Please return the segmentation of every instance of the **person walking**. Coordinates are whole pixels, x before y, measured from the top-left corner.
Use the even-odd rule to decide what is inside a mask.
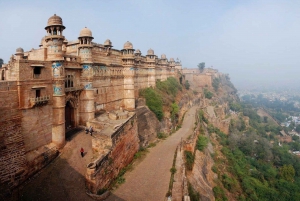
[[[86,134],[88,134],[89,130],[86,126],[85,129]]]
[[[82,157],[84,157],[84,150],[81,146],[80,152]]]
[[[91,126],[90,126],[89,130],[91,137],[93,132],[93,127]]]

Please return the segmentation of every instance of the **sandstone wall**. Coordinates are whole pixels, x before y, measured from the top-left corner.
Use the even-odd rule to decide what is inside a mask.
[[[25,148],[24,139],[21,133],[21,121],[22,115],[18,107],[18,94],[16,88],[16,83],[8,82],[0,82],[0,168],[0,187],[4,190],[0,193],[4,193],[5,189],[11,188],[17,185],[26,178],[27,173],[27,169],[25,152]],[[9,88],[6,86],[12,86]]]
[[[195,88],[205,87],[208,86],[206,87],[211,87],[212,85],[212,75],[207,73],[208,74],[194,74],[193,77],[193,83]]]
[[[40,147],[41,146],[48,144],[52,142],[52,105],[46,105],[42,106],[38,106],[31,109],[28,109],[22,110],[22,124],[21,122],[22,129],[22,133],[24,137],[25,146],[26,152],[34,150]]]
[[[114,179],[119,174],[120,170],[129,164],[133,160],[134,154],[138,151],[139,147],[139,141],[137,127],[137,119],[136,115],[134,115],[125,122],[111,137],[112,141],[112,145],[111,149],[104,153],[94,162],[89,164],[87,169],[86,180],[86,185],[91,193],[97,193],[98,190],[108,187]]]

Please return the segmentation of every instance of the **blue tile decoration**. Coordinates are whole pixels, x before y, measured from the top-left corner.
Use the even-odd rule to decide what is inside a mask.
[[[58,86],[53,86],[53,94],[56,95],[62,95],[62,87]]]

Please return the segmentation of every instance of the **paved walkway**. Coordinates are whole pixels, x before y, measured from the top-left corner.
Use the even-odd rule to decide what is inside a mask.
[[[125,178],[126,182],[113,192],[111,196],[106,200],[109,201],[163,201],[168,190],[171,173],[170,173],[176,148],[182,138],[184,139],[191,134],[192,134],[195,120],[195,112],[197,107],[193,106],[186,114],[182,126],[182,128],[162,142],[158,143],[155,147],[151,148],[145,159],[134,168],[133,171],[126,173]]]
[[[86,165],[89,163],[92,156],[91,145],[91,136],[87,134],[87,136],[82,130],[72,136],[63,149],[62,154],[30,181],[25,185],[24,185],[14,192],[12,200],[30,200],[34,201],[45,200],[53,200],[57,201],[78,200],[83,201],[88,200],[92,200],[85,192],[85,181]],[[82,146],[86,152],[83,158],[80,155],[79,151]]]

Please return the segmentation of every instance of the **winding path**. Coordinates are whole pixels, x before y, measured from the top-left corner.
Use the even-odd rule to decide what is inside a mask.
[[[178,131],[170,136],[165,140],[157,144],[155,147],[151,148],[145,159],[140,163],[130,172],[126,173],[125,178],[126,182],[113,192],[112,191],[112,195],[105,201],[163,201],[168,190],[171,173],[170,174],[170,169],[172,165],[175,152],[177,146],[181,140],[181,138],[185,139],[188,135],[192,134],[195,120],[195,112],[197,107],[193,106],[186,114],[182,126]]]

